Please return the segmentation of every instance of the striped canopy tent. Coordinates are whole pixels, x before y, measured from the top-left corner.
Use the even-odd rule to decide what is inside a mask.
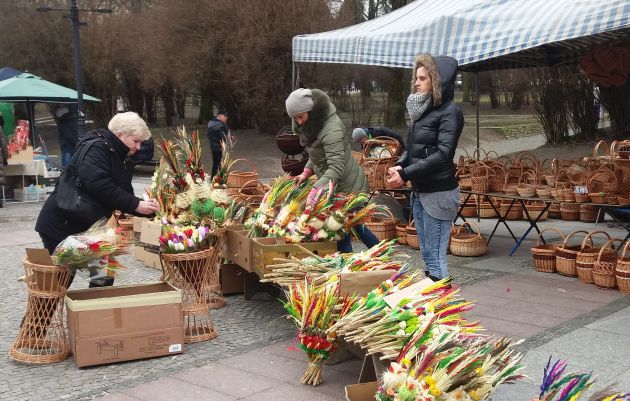
[[[417,0],[404,7],[372,20],[345,28],[327,32],[294,36],[293,41],[293,62],[342,63],[411,68],[415,54],[422,53],[452,56],[458,60],[462,70],[471,71],[576,63],[583,54],[598,44],[616,42],[630,39],[630,0],[452,0],[448,1],[428,0]]]

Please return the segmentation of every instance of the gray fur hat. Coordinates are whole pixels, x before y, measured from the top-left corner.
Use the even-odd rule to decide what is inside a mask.
[[[355,128],[352,133],[352,141],[356,143],[359,143],[362,138],[365,137],[367,138],[368,136],[367,132],[362,128]]]
[[[313,100],[312,93],[310,89],[303,88],[299,88],[292,92],[288,97],[285,102],[286,108],[288,115],[292,117],[297,114],[311,111],[313,108]]]

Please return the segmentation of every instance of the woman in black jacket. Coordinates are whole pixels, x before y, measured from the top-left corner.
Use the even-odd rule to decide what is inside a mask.
[[[458,65],[457,60],[448,56],[433,57],[428,54],[421,54],[415,57],[411,92],[407,101],[407,108],[412,122],[409,128],[406,150],[401,156],[396,166],[390,168],[388,182],[394,186],[401,186],[407,181],[411,181],[413,189],[411,200],[412,210],[417,232],[421,242],[422,253],[426,266],[425,270],[432,279],[440,279],[448,276],[446,256],[451,223],[456,216],[459,207],[460,195],[453,162],[455,152],[463,127],[464,121],[461,109],[453,102],[454,86]]]
[[[133,164],[129,157],[138,151],[142,142],[150,137],[150,132],[144,120],[134,112],[116,114],[110,121],[107,129],[96,130],[88,132],[81,139],[67,169],[78,169],[79,178],[84,194],[97,202],[102,209],[102,217],[110,218],[115,209],[130,214],[150,215],[158,210],[157,202],[153,199],[144,201],[134,195],[131,183],[133,171]],[[85,231],[96,221],[65,213],[57,204],[57,187],[46,201],[38,217],[35,229],[42,239],[45,248],[52,254],[56,246],[67,236]],[[77,166],[79,156],[84,146],[89,146],[81,165]]]

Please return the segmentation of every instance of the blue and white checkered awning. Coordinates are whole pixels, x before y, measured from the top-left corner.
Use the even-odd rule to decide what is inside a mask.
[[[487,70],[503,68],[573,63],[585,52],[602,43],[617,42],[630,39],[630,0],[417,0],[404,7],[370,21],[345,28],[327,32],[294,36],[293,41],[293,62],[344,63],[411,68],[415,54],[422,53],[453,56],[464,70]]]

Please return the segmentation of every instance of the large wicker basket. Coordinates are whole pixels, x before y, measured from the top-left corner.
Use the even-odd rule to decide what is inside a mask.
[[[405,225],[397,224],[396,227],[396,235],[398,239],[398,243],[402,245],[406,245],[407,243],[407,238],[406,240],[407,234],[407,228]]]
[[[398,221],[393,215],[389,209],[384,209],[384,211],[379,213],[373,217],[369,222],[365,222],[365,226],[380,240],[389,240],[395,238],[397,233],[396,228]]]
[[[551,273],[556,271],[555,263],[556,261],[556,250],[560,243],[552,243],[542,244],[541,242],[542,236],[545,231],[553,231],[559,234],[562,241],[565,239],[564,235],[560,230],[553,228],[545,228],[539,233],[537,240],[536,245],[531,248],[534,269],[541,272]]]
[[[472,222],[464,222],[451,237],[450,251],[453,255],[470,257],[471,256],[479,256],[484,255],[487,251],[487,245],[486,238],[481,234],[477,225]],[[470,231],[463,231],[464,227],[468,227]]]
[[[626,257],[626,252],[630,243],[630,241],[627,241],[624,246],[621,255],[618,260],[615,272],[616,279],[619,289],[623,294],[630,295],[630,255]]]
[[[598,231],[591,231],[583,240],[580,250],[577,254],[576,259],[576,267],[578,278],[585,283],[592,283],[593,281],[592,271],[593,265],[597,259],[598,255],[600,252],[601,247],[595,247],[591,238],[596,234],[601,234],[606,237],[606,241],[610,241],[611,239],[610,235],[606,232],[597,230]]]
[[[518,220],[522,219],[523,211],[521,204],[517,202],[511,203],[513,202],[508,200],[502,202],[499,209],[501,216],[504,216],[506,220]]]
[[[560,206],[561,219],[569,221],[578,221],[580,218],[580,205],[575,203],[562,203]]]
[[[530,201],[527,205],[527,212],[532,219],[537,219],[537,221],[542,221],[547,219],[549,213],[548,209],[543,212],[546,206],[545,202],[537,201]],[[527,220],[526,210],[523,211],[522,219]]]
[[[255,164],[250,161],[246,159],[238,159],[233,162],[233,165],[239,162],[243,162],[249,166],[250,170],[246,171],[233,170],[228,173],[227,182],[227,186],[233,188],[239,188],[243,187],[246,183],[251,182],[251,185],[255,185],[255,183],[258,179],[258,175],[257,170]]]
[[[470,167],[471,173],[471,187],[472,191],[484,193],[488,192],[489,185],[490,169],[487,165],[482,162],[479,162]]]
[[[579,220],[585,222],[596,222],[599,212],[599,208],[598,206],[590,205],[580,205],[579,209],[580,211],[580,216]]]
[[[269,186],[262,183],[259,181],[255,180],[246,182],[242,187],[238,189],[237,200],[243,203],[247,203],[249,205],[253,207],[258,207],[267,192],[270,188]]]
[[[619,239],[610,239],[600,251],[596,260],[593,266],[593,281],[595,285],[601,288],[614,288],[617,286],[615,274],[615,271],[618,260],[618,256],[617,252],[614,248],[614,242],[624,243]],[[610,244],[613,248],[612,251],[608,248]]]
[[[290,126],[287,126],[280,129],[276,136],[276,142],[279,149],[284,153],[288,155],[298,155],[304,151],[304,146],[300,143],[299,136],[293,133]]]
[[[577,254],[581,250],[581,245],[569,245],[569,240],[577,234],[583,234],[588,235],[588,232],[583,230],[576,230],[566,236],[563,242],[556,250],[556,271],[563,275],[573,277],[577,276],[576,262]]]
[[[417,228],[416,230],[415,224],[413,220],[411,220],[407,226],[406,229],[406,239],[407,245],[408,245],[412,248],[416,249],[420,249],[420,240],[417,234]]]
[[[285,154],[282,156],[281,163],[282,170],[292,176],[296,176],[302,173],[309,159],[308,153],[304,152],[296,156],[297,155],[291,155]]]

